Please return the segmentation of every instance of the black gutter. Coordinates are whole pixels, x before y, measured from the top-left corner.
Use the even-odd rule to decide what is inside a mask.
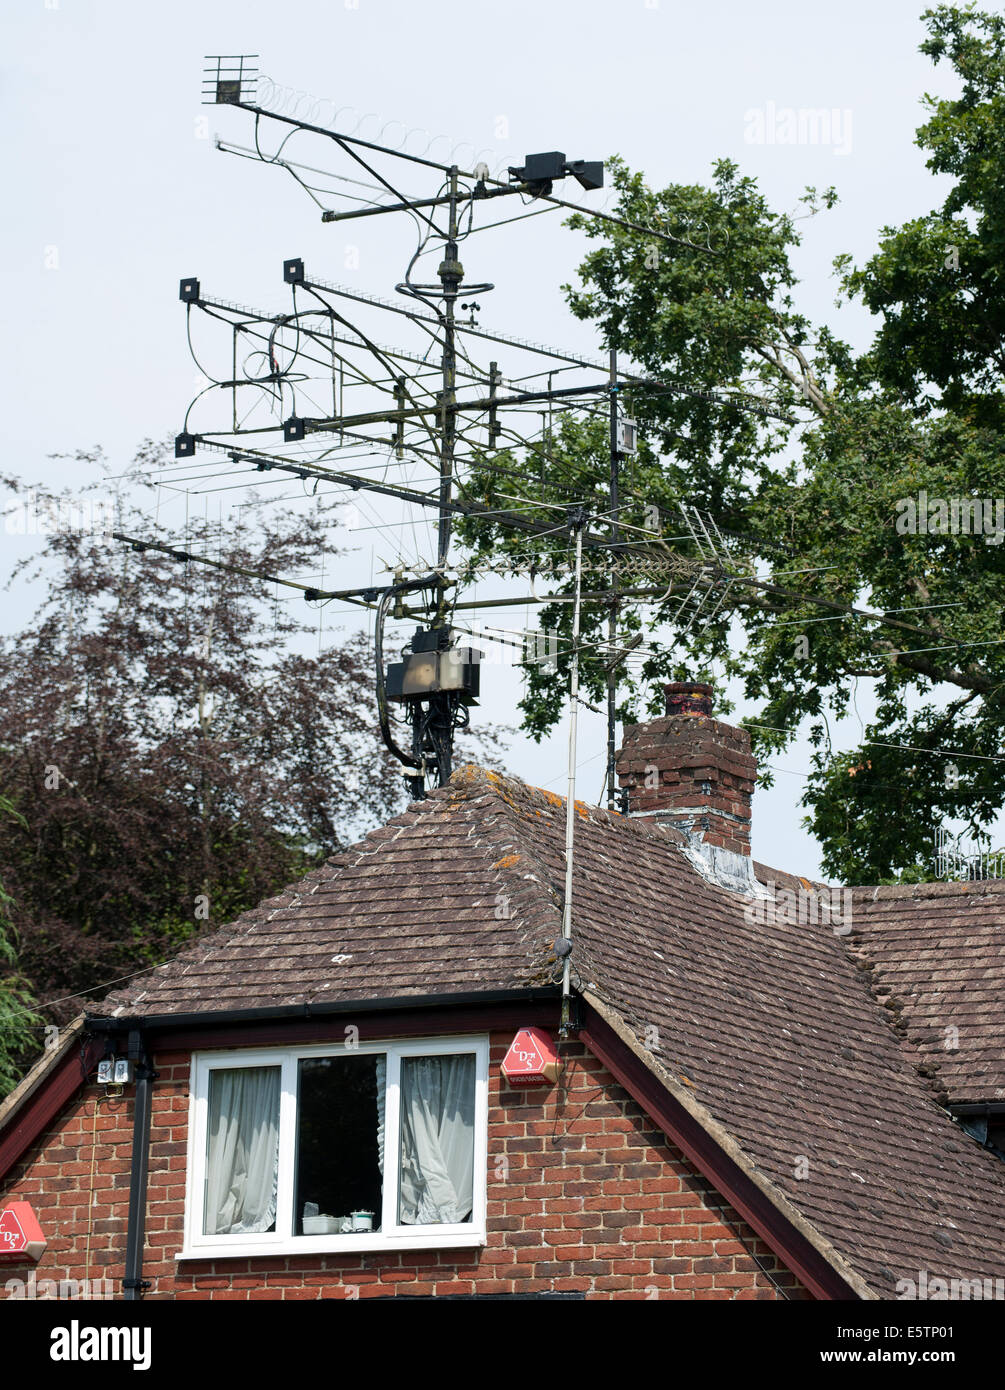
[[[988,1117],[1005,1115],[1005,1102],[989,1102],[983,1103],[948,1104],[948,1108],[953,1115],[959,1117],[988,1116]]]
[[[225,1027],[242,1023],[320,1018],[349,1013],[425,1010],[463,1006],[531,1002],[559,1001],[561,993],[558,985],[449,994],[405,996],[372,999],[358,998],[328,1002],[228,1010],[209,1010],[187,1013],[109,1017],[85,1015],[84,1026],[87,1032],[97,1034],[122,1034],[141,1028],[146,1031],[169,1032],[194,1027],[218,1026]]]
[[[138,1300],[151,1283],[142,1278],[143,1255],[145,1242],[145,1221],[153,1080],[156,1076],[149,1059],[143,1034],[134,1025],[128,1035],[128,1056],[133,1066],[136,1079],[128,1220],[123,1288],[125,1300]]]

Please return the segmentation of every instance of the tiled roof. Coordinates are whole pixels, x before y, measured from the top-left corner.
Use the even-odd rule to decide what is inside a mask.
[[[678,832],[577,803],[573,908],[575,977],[620,1015],[644,1046],[737,1141],[754,1168],[783,1194],[880,1297],[892,1297],[898,1279],[1005,1277],[1005,1165],[983,1150],[940,1106],[890,1024],[890,1012],[870,993],[870,972],[830,925],[792,925],[744,913],[745,900],[702,879],[684,856]],[[541,984],[552,978],[564,872],[564,802],[554,795],[467,767],[444,789],[252,913],[106,1001],[101,1010],[151,1014],[399,995],[465,992]]]
[[[907,1048],[920,1056],[937,1090],[950,1104],[1005,1102],[1005,1025],[1002,1012],[1005,999],[1005,881],[946,882],[853,890],[853,941],[863,961],[872,967],[873,991],[890,1011]]]
[[[275,897],[212,934],[128,988],[108,996],[102,1005],[147,1014],[274,1006],[335,1000],[478,991],[547,982],[548,947],[560,930],[560,910],[553,887],[534,879],[526,847],[516,839],[520,821],[513,793],[497,774],[479,774],[436,792]],[[555,809],[539,794],[549,820]]]

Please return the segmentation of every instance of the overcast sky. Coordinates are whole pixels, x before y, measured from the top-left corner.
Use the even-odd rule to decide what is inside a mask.
[[[654,184],[707,180],[713,160],[728,155],[756,178],[777,210],[793,209],[806,184],[837,187],[841,203],[809,225],[798,259],[800,309],[863,346],[871,330],[860,309],[834,310],[833,256],[845,250],[861,261],[874,249],[878,230],[936,207],[942,193],[912,141],[924,117],[920,96],[952,92],[952,77],[919,54],[921,5],[904,0],[847,0],[839,6],[729,1],[688,6],[677,0],[345,0],[175,0],[169,6],[122,0],[7,0],[1,19],[7,189],[2,277],[5,471],[54,486],[85,481],[49,454],[98,444],[124,469],[140,439],[176,434],[195,388],[177,285],[182,276],[197,275],[218,297],[269,308],[282,305],[281,260],[302,255],[317,275],[389,298],[415,242],[411,233],[364,223],[322,226],[316,208],[281,174],[215,151],[214,135],[247,144],[251,123],[243,113],[199,105],[203,54],[249,52],[272,79],[345,107],[348,126],[370,114],[363,134],[397,136],[408,126],[442,136],[434,157],[455,146],[463,163],[476,151],[492,165],[520,162],[529,151],[560,148],[571,158],[601,159],[617,151]],[[498,289],[484,300],[483,321],[500,330],[598,355],[604,347],[566,311],[559,285],[573,278],[583,243],[548,216],[487,235],[466,267],[472,280],[491,279]],[[805,875],[818,872],[818,849],[800,825],[808,754],[802,743],[778,759],[777,786],[754,799],[754,852],[762,860]],[[564,791],[565,730],[538,747],[519,736],[508,757],[512,772]],[[785,108],[838,112],[825,142],[793,144],[770,139]],[[580,797],[596,800],[603,775],[602,722],[588,715],[580,727]],[[520,688],[515,672],[500,667],[482,717],[512,720]],[[389,554],[385,538],[361,530],[353,541],[357,574]],[[7,606],[3,626],[13,631],[31,610],[22,595]],[[34,542],[4,535],[5,569]],[[856,719],[846,728],[846,747],[859,732]]]

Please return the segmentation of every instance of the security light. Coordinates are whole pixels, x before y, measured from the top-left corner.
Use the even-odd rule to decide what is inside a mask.
[[[604,164],[599,161],[567,161],[563,152],[552,151],[527,155],[523,166],[511,166],[508,171],[512,181],[526,184],[530,192],[537,197],[550,195],[553,181],[572,174],[585,190],[603,187]]]
[[[604,177],[604,166],[602,161],[587,161],[580,160],[571,162],[567,166],[567,171],[587,190],[597,189],[603,187]]]
[[[565,171],[566,162],[564,153],[554,151],[535,154],[526,156],[522,174],[523,180],[529,183],[545,180],[563,178]]]

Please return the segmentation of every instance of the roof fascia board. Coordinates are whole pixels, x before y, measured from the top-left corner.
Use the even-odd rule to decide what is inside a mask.
[[[28,1071],[9,1094],[0,1103],[0,1134],[7,1127],[13,1115],[61,1061],[74,1043],[78,1043],[84,1020],[81,1014],[67,1027],[60,1029],[57,1045],[53,1048],[45,1048]]]
[[[461,1007],[558,1001],[560,992],[557,986],[547,986],[447,994],[403,995],[373,999],[355,999],[266,1007],[155,1014],[88,1015],[83,1023],[88,1031],[103,1034],[125,1032],[138,1028],[148,1033],[165,1033],[193,1028],[222,1028],[245,1024],[322,1019],[333,1016],[438,1010]]]
[[[84,1035],[79,1020],[67,1030],[68,1037],[48,1056],[43,1057],[8,1097],[0,1111],[0,1178],[4,1177],[32,1143],[41,1135],[85,1081],[88,1074],[104,1053],[104,1039]]]
[[[152,1051],[194,1051],[206,1048],[283,1045],[344,1039],[344,1029],[350,1021],[362,1042],[394,1037],[413,1037],[480,1032],[533,1025],[558,1026],[560,1001],[553,992],[544,998],[454,1005],[449,997],[441,997],[439,1008],[410,1009],[405,1007],[371,1012],[366,1001],[357,1001],[353,1009],[282,1018],[248,1021],[234,1020],[221,1024],[209,1019],[186,1021],[182,1026],[167,1028],[151,1026],[144,1029]]]

